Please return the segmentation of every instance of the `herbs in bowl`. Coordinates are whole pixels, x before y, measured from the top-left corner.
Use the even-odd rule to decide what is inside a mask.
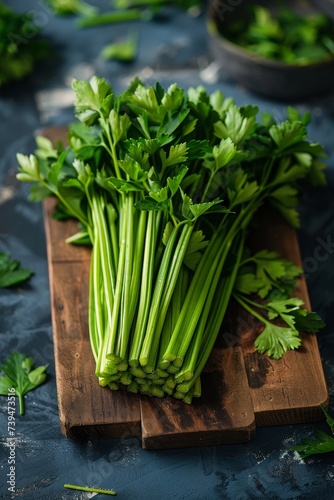
[[[299,100],[311,97],[331,90],[334,77],[334,21],[323,12],[315,9],[307,2],[286,2],[274,3],[255,1],[240,4],[233,9],[227,11],[222,0],[213,0],[208,11],[207,26],[213,55],[220,64],[223,76],[234,80],[251,90],[269,97],[287,100]]]
[[[251,15],[248,19],[242,18],[230,24],[225,33],[227,39],[262,57],[279,61],[289,64],[309,64],[334,58],[334,22],[326,15],[318,12],[302,15],[287,7],[282,7],[275,13],[269,9],[260,5],[252,5]]]

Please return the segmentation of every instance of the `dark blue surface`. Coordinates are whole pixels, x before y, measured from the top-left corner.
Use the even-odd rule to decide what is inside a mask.
[[[320,241],[334,242],[334,95],[322,96],[304,103],[280,103],[261,98],[232,83],[215,80],[215,65],[208,66],[210,59],[206,36],[204,15],[194,18],[171,8],[166,19],[83,30],[74,27],[73,18],[58,18],[46,13],[41,2],[7,2],[18,10],[33,9],[42,13],[43,31],[57,49],[53,60],[45,63],[28,79],[0,91],[0,250],[6,250],[35,272],[30,282],[17,288],[0,291],[0,362],[15,349],[34,357],[37,364],[48,364],[48,382],[25,397],[26,414],[23,418],[16,415],[16,498],[34,499],[88,499],[91,495],[63,489],[64,483],[114,488],[122,500],[183,500],[314,499],[320,497],[325,500],[334,498],[334,453],[302,461],[297,454],[289,452],[290,447],[302,438],[312,435],[315,429],[327,430],[325,423],[259,428],[255,440],[245,444],[162,451],[144,451],[136,438],[80,444],[61,436],[58,418],[45,240],[41,207],[27,200],[28,186],[16,182],[16,152],[31,153],[34,149],[33,133],[36,129],[52,124],[63,124],[73,120],[71,78],[88,78],[93,74],[106,77],[116,92],[122,91],[136,74],[149,84],[158,80],[165,86],[175,81],[182,87],[205,85],[209,92],[219,87],[228,96],[233,96],[238,105],[248,103],[260,105],[261,111],[270,111],[279,119],[284,119],[287,104],[295,104],[298,109],[311,112],[310,138],[323,144],[328,154],[328,184],[327,188],[307,191],[301,208],[302,228],[298,233],[312,306],[326,319],[327,327],[317,336],[329,389],[332,395],[334,382],[334,265],[334,253],[330,247],[326,258],[319,262],[316,257],[316,249]],[[140,32],[139,53],[135,62],[128,64],[102,61],[98,54],[105,44],[129,29],[136,29]],[[0,498],[11,498],[6,486],[9,450],[6,398],[0,397],[1,463]],[[107,9],[109,1],[95,2]],[[329,408],[334,416],[334,406],[332,402]]]

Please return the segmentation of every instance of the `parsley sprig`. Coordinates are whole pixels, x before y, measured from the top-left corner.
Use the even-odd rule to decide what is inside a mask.
[[[112,389],[126,387],[129,391],[161,396],[168,394],[188,402],[201,393],[200,376],[218,335],[232,294],[237,293],[247,310],[255,308],[248,295],[251,290],[267,298],[272,288],[287,293],[287,285],[298,274],[294,267],[265,252],[252,257],[245,263],[245,242],[250,225],[262,205],[271,204],[294,228],[299,225],[298,206],[301,188],[298,181],[307,179],[316,185],[325,183],[322,145],[307,140],[308,118],[289,107],[287,120],[277,124],[269,114],[261,121],[257,118],[258,108],[251,105],[239,107],[218,90],[209,96],[204,87],[191,88],[186,91],[174,83],[166,90],[157,82],[155,86],[146,86],[136,78],[122,94],[116,96],[106,80],[95,76],[89,81],[74,81],[75,109],[79,121],[70,125],[67,148],[59,144],[56,149],[46,138],[38,138],[36,155],[25,156],[18,153],[19,180],[32,183],[31,198],[40,201],[51,194],[57,196],[59,217],[69,216],[78,219],[81,228],[71,241],[90,241],[92,249],[89,296],[89,332],[99,383]],[[278,357],[299,345],[297,321],[309,322],[297,301],[290,303],[285,295],[281,305],[271,297],[266,307],[270,318],[263,318],[268,332],[271,318],[286,316],[290,322],[283,342],[275,340],[279,330],[269,331],[265,344],[259,341],[258,348]],[[245,284],[255,290],[240,289],[240,267],[242,263],[258,267],[255,275]],[[314,326],[319,326],[313,315]]]
[[[281,358],[287,350],[298,348],[301,344],[300,331],[307,332],[317,332],[325,326],[322,320],[317,313],[308,311],[303,307],[304,303],[300,298],[290,296],[296,286],[296,279],[303,271],[291,262],[281,258],[276,252],[271,252],[264,250],[246,258],[241,264],[233,295],[239,304],[264,325],[263,332],[255,339],[255,346],[260,353],[266,353],[276,359]],[[259,298],[266,300],[258,301],[252,300],[251,294],[257,294]],[[280,323],[276,324],[273,320],[279,319]]]
[[[306,458],[312,455],[326,453],[334,451],[334,420],[325,409],[321,404],[320,406],[326,418],[326,422],[328,425],[332,434],[319,430],[315,431],[314,438],[304,438],[297,444],[292,447],[290,451],[297,451],[302,458]]]
[[[7,396],[10,394],[10,389],[15,389],[15,396],[17,396],[19,400],[19,410],[21,415],[25,414],[24,397],[25,394],[39,386],[45,381],[47,374],[45,373],[47,366],[40,366],[34,369],[34,361],[32,357],[29,357],[24,354],[14,351],[5,361],[4,363],[0,365],[0,370],[6,375],[0,377],[0,395]]]
[[[21,267],[20,261],[11,258],[10,254],[7,252],[0,252],[0,288],[4,288],[13,286],[25,281],[29,279],[33,275],[33,271],[29,269]]]

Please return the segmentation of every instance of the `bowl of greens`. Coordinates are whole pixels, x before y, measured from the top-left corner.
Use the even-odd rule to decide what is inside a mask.
[[[234,2],[234,6],[222,0],[212,0],[208,10],[207,19],[210,46],[214,57],[220,64],[223,77],[236,81],[252,91],[274,98],[286,100],[299,100],[322,94],[333,89],[334,75],[334,21],[324,12],[317,10],[307,2],[278,2],[260,1]]]

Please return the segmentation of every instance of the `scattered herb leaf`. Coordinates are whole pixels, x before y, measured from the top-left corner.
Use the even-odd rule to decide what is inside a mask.
[[[15,394],[19,399],[19,410],[21,415],[24,415],[25,411],[24,402],[24,395],[28,392],[34,389],[40,385],[45,381],[47,374],[45,373],[47,366],[40,366],[34,369],[34,362],[32,357],[29,357],[24,354],[15,351],[0,365],[0,369],[5,375],[5,377],[0,377],[0,395],[7,396],[9,394],[8,390],[15,388]]]
[[[312,455],[326,453],[334,451],[334,436],[320,430],[314,432],[314,439],[304,438],[297,444],[291,447],[290,451],[297,451],[302,458],[306,458]],[[334,432],[334,420],[325,409],[321,404],[320,406],[326,418],[326,421],[333,435]]]
[[[13,286],[25,281],[29,279],[34,273],[30,269],[22,268],[20,262],[12,259],[9,253],[4,252],[0,252],[0,288],[4,288]]]

